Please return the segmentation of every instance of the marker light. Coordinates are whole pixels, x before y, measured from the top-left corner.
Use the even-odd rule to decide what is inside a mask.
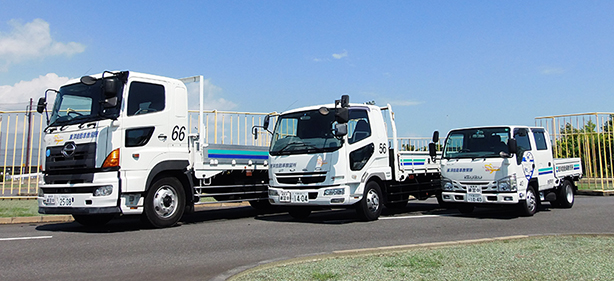
[[[103,163],[102,168],[117,167],[119,167],[119,161],[120,153],[119,148],[118,148],[114,150],[108,155]]]

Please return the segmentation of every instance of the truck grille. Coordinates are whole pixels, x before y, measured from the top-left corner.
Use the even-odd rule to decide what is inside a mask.
[[[311,184],[324,182],[326,179],[326,172],[313,172],[311,173],[277,173],[276,175],[278,183],[287,184]]]
[[[96,143],[76,144],[73,143],[74,147],[74,151],[67,157],[62,152],[65,148],[65,146],[48,147],[49,152],[45,163],[45,171],[50,173],[55,172],[79,169],[91,169],[95,168]]]

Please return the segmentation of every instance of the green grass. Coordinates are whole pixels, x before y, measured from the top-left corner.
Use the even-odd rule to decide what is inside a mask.
[[[20,217],[37,216],[42,215],[38,213],[38,205],[37,200],[10,200],[6,199],[4,200],[0,200],[0,217]]]
[[[614,280],[611,255],[614,250],[614,236],[550,236],[548,237],[539,237],[437,248],[422,248],[393,253],[386,253],[346,257],[337,257],[291,264],[260,270],[256,269],[245,272],[230,279],[243,281],[248,280]]]

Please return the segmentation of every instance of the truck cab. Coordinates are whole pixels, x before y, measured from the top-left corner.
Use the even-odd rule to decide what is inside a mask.
[[[573,204],[575,187],[573,183],[581,178],[582,172],[579,158],[554,159],[549,135],[545,129],[540,127],[512,126],[493,126],[456,129],[450,131],[446,138],[440,163],[442,176],[441,183],[442,190],[441,199],[458,207],[461,212],[468,213],[476,206],[492,204],[518,205],[524,215],[532,215],[536,212],[541,201],[551,201],[554,206],[571,207]],[[571,169],[566,168],[571,165]]]
[[[189,177],[185,175],[188,165],[188,139],[185,132],[188,125],[186,87],[180,80],[133,72],[107,72],[94,76],[88,76],[70,81],[57,91],[44,136],[45,155],[43,163],[43,181],[40,185],[38,202],[40,214],[72,214],[77,221],[87,225],[104,223],[117,214],[137,214],[146,213],[154,225],[163,226],[176,222],[183,213],[187,200],[191,203]],[[46,97],[39,101],[39,113],[46,111]],[[161,178],[175,177],[173,183],[164,182],[156,184]],[[149,201],[144,201],[144,197],[156,197]]]

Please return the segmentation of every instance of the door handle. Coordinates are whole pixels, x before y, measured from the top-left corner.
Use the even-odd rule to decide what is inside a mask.
[[[167,136],[163,134],[159,134],[161,135],[158,135],[158,139],[161,141],[166,141],[167,137]]]

